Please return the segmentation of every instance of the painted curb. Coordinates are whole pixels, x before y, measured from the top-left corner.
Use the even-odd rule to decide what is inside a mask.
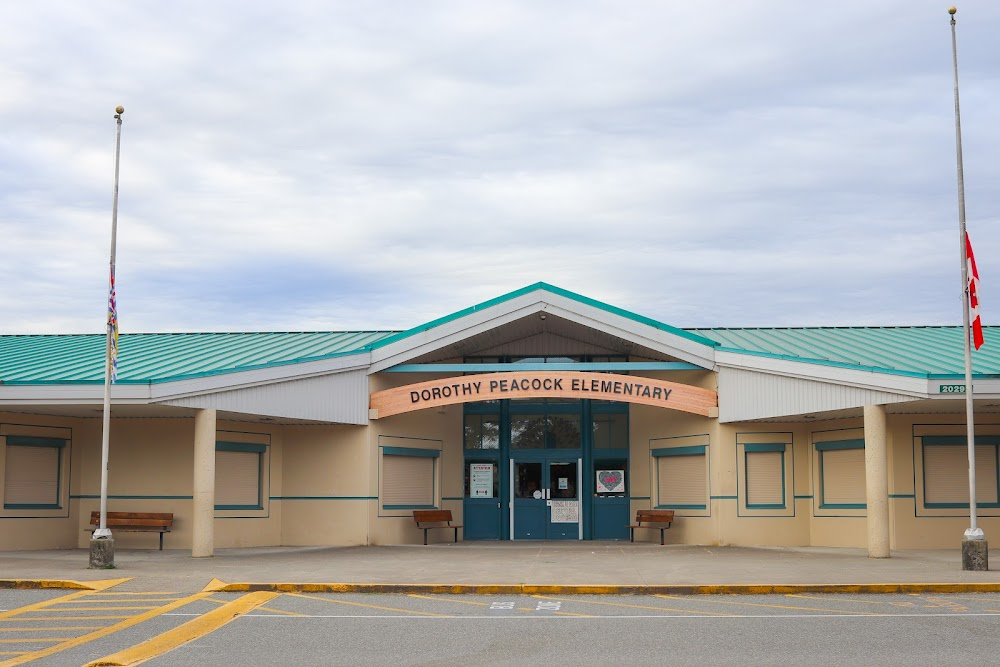
[[[569,585],[497,584],[469,585],[465,584],[317,583],[236,583],[225,584],[220,581],[218,586],[205,589],[215,592],[251,592],[255,591],[333,593],[360,593],[504,595],[663,595],[759,595],[805,593],[880,594],[941,593],[1000,593],[1000,582],[936,583],[824,584],[732,584],[710,585]]]
[[[0,579],[0,589],[65,589],[88,590],[97,590],[91,584],[70,580],[25,579]]]

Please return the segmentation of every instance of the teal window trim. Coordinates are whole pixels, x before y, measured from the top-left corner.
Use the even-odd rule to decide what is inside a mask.
[[[828,441],[815,443],[815,447],[817,451],[843,450],[850,449],[864,449],[864,439],[852,439],[850,440]]]
[[[262,444],[216,441],[216,450],[219,451],[252,452],[262,453],[266,452],[267,446]]]
[[[787,445],[784,443],[751,443],[743,445],[745,452],[780,452],[785,453]]]
[[[746,506],[747,510],[782,510],[787,509],[787,496],[785,466],[785,445],[781,443],[764,443],[760,444],[744,444],[744,481],[745,493],[749,496],[749,480],[747,476],[748,464],[748,455],[754,453],[780,453],[781,495],[782,499],[781,503],[751,503],[747,501]]]
[[[924,445],[941,446],[947,445],[962,446],[967,446],[967,438],[964,436],[921,436],[921,442]],[[986,446],[991,445],[996,446],[1000,446],[1000,436],[992,435],[974,435],[974,441],[977,446]]]
[[[421,457],[436,458],[441,455],[441,451],[437,449],[411,448],[405,447],[396,447],[382,446],[383,455],[398,456]]]
[[[61,502],[63,490],[63,450],[68,442],[64,439],[32,436],[6,435],[5,438],[7,447],[39,447],[56,449],[60,450],[56,457],[57,462],[55,499],[55,503],[3,503],[4,510],[60,510],[64,508]]]
[[[710,496],[710,500],[737,500],[739,496],[729,495],[713,495],[715,496]]]
[[[967,436],[921,436],[921,448],[922,460],[926,461],[925,454],[927,446],[960,446],[967,449]],[[926,470],[922,464],[923,505],[924,509],[971,509],[970,502],[927,502],[927,479]],[[997,494],[998,502],[976,502],[977,508],[993,509],[1000,508],[1000,451],[994,451],[994,490]],[[992,447],[996,450],[1000,447],[1000,436],[987,435],[985,436],[974,436],[974,442],[977,447],[983,446]]]
[[[687,510],[703,510],[707,509],[707,504],[658,504],[654,509],[664,509]]]
[[[436,505],[398,504],[394,504],[392,505],[384,505],[382,506],[384,510],[401,510],[424,509],[438,509]]]
[[[65,447],[67,441],[64,439],[44,437],[12,435],[6,435],[6,442],[8,446],[48,447],[61,448]]]
[[[820,509],[867,509],[867,503],[821,503],[819,506]]]
[[[264,456],[267,451],[267,445],[251,443],[216,441],[216,451],[224,451],[250,453],[256,453],[258,461],[257,470],[257,504],[215,504],[213,509],[221,511],[261,511],[265,509],[264,504]]]
[[[707,445],[700,445],[696,446],[692,446],[660,448],[651,450],[652,457],[684,456],[689,455],[705,455],[707,450]]]

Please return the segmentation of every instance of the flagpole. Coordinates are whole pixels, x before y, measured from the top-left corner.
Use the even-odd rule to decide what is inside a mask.
[[[112,351],[113,339],[117,325],[115,321],[116,315],[112,310],[112,302],[115,292],[115,272],[120,153],[120,147],[123,107],[119,105],[115,108],[116,132],[111,240],[110,255],[109,298],[106,328],[104,396],[103,411],[100,506],[99,528],[94,531],[91,546],[90,567],[115,568],[112,532],[107,526],[107,510],[110,422],[110,388],[113,370]]]
[[[977,526],[976,478],[974,426],[974,400],[972,378],[970,323],[969,251],[967,244],[965,195],[959,96],[956,25],[956,7],[950,7],[948,11],[951,16],[950,23],[953,61],[955,126],[958,193],[958,202],[963,314],[964,359],[965,367],[967,440],[969,487],[970,527],[964,532],[963,549],[963,570],[986,570],[988,549],[982,529]]]

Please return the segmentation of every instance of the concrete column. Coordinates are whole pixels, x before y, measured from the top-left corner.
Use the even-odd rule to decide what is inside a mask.
[[[217,411],[213,409],[200,409],[195,414],[193,483],[192,557],[207,557],[214,555],[215,473],[216,450],[215,452]]]
[[[864,421],[866,487],[868,555],[872,558],[890,558],[890,532],[888,498],[886,408],[882,405],[864,405]]]

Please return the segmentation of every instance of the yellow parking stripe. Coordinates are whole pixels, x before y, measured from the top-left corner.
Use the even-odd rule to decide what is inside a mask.
[[[915,606],[913,602],[898,602],[879,600],[866,600],[846,597],[838,595],[831,597],[830,596],[824,597],[801,594],[787,594],[786,597],[791,598],[807,599],[812,600],[824,600],[842,602],[849,602],[862,604],[887,605],[901,607],[911,607]]]
[[[408,594],[408,597],[436,601],[442,601],[481,606],[490,606],[489,603],[467,600],[463,600],[451,598],[446,598],[438,596],[429,596],[417,594]]]
[[[555,600],[579,602],[579,603],[601,605],[640,609],[662,611],[679,612],[700,615],[723,616],[731,616],[733,615],[710,612],[695,611],[691,610],[629,604],[590,600],[574,599],[571,600],[563,598],[548,597],[537,595],[533,597]]]
[[[118,604],[137,603],[156,602],[167,602],[176,600],[179,597],[151,598],[129,599],[113,599],[109,598],[101,599],[95,599],[91,596],[84,599],[65,601],[60,604]]]
[[[31,652],[21,656],[0,662],[0,667],[12,667],[42,658],[78,646],[136,625],[210,595],[206,592],[201,592],[177,600],[161,607],[132,616],[76,617],[65,617],[58,619],[37,618],[33,619],[17,619],[21,620],[61,620],[124,619],[119,622],[61,643],[40,651]]]
[[[206,635],[220,628],[239,617],[262,605],[280,594],[272,592],[260,591],[244,595],[196,618],[182,625],[135,646],[86,664],[86,667],[122,667],[143,662],[170,651],[182,645]],[[204,596],[209,593],[204,592],[197,595]]]
[[[13,643],[24,643],[47,642],[57,642],[66,641],[73,638],[59,637],[54,638],[44,637],[40,637],[36,638],[29,638],[7,639],[0,640],[0,644]]]
[[[4,628],[0,627],[0,632],[16,632],[47,631],[69,631],[98,629],[104,626],[59,626],[57,627],[35,627],[13,628]]]
[[[388,611],[401,612],[410,614],[439,617],[447,617],[447,614],[440,614],[429,612],[417,611],[399,608],[389,607],[362,603],[315,596],[298,593],[285,593],[289,596],[318,600],[333,603],[370,608]]]
[[[104,615],[102,616],[86,616],[64,617],[23,617],[12,619],[4,619],[2,620],[15,622],[22,621],[52,621],[75,620],[107,620],[132,618],[135,616],[129,615]]]
[[[87,594],[91,591],[79,591],[74,593],[44,601],[9,610],[4,612],[0,612],[0,621],[9,619],[25,613],[42,610],[46,610],[53,605],[78,598]]]
[[[657,595],[654,597],[676,600],[684,600],[702,602],[710,604],[725,604],[745,606],[771,608],[791,610],[798,610],[833,613],[849,615],[874,615],[868,612],[838,610],[819,608],[769,604],[759,603],[750,603],[733,601],[711,600],[704,600],[694,597],[687,597],[683,598],[674,596],[664,595]]]
[[[145,606],[126,606],[104,607],[70,607],[65,609],[51,608],[47,608],[45,612],[71,612],[73,613],[83,611],[117,611],[140,610],[145,610],[154,609],[158,607],[157,605],[147,605]]]

